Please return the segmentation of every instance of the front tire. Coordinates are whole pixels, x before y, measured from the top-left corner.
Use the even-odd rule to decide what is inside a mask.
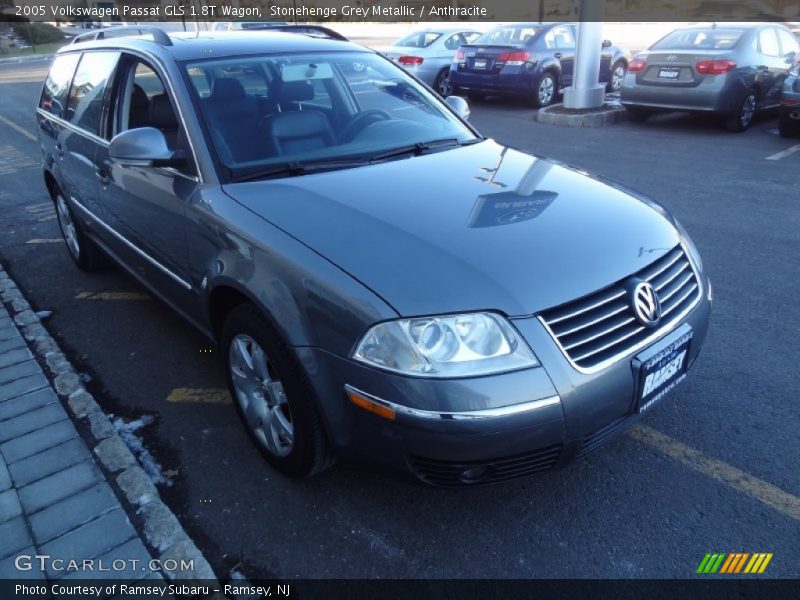
[[[54,201],[57,218],[68,252],[79,269],[89,272],[96,271],[106,265],[106,258],[100,249],[82,230],[63,194],[60,190],[56,190]]]
[[[758,95],[754,90],[750,90],[744,96],[740,103],[736,112],[728,117],[724,123],[727,130],[732,132],[739,133],[747,130],[751,124],[758,107]]]
[[[275,329],[259,310],[249,304],[243,304],[234,309],[226,319],[222,335],[222,349],[226,358],[226,370],[229,389],[242,422],[262,455],[275,469],[286,475],[297,478],[313,476],[326,468],[330,463],[326,439],[311,388],[301,367]]]
[[[543,108],[550,105],[554,101],[557,90],[557,82],[555,77],[550,71],[545,71],[537,79],[533,89],[533,94],[531,101],[534,107],[539,108]]]

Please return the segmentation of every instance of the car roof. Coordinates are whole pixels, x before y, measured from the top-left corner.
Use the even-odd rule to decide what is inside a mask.
[[[773,26],[779,26],[782,24],[778,22],[708,22],[706,23],[695,23],[679,28],[682,30],[705,29],[751,29],[770,25]]]
[[[311,36],[300,33],[280,32],[266,30],[220,31],[193,33],[167,33],[173,45],[159,44],[148,35],[124,36],[110,36],[104,39],[77,43],[65,46],[58,52],[65,52],[89,49],[112,48],[137,50],[160,54],[169,53],[178,61],[225,57],[252,54],[339,51],[373,52],[362,46],[354,43]]]

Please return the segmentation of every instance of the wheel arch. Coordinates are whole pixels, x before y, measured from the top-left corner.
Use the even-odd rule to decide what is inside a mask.
[[[48,192],[52,200],[55,201],[56,196],[57,192],[61,189],[54,175],[49,170],[45,169],[43,173],[44,182]]]

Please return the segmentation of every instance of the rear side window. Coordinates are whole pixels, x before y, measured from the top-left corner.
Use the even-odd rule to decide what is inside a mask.
[[[771,28],[760,30],[758,35],[759,43],[759,48],[761,53],[767,56],[774,57],[780,56],[780,50],[775,30],[776,29]]]
[[[781,46],[782,55],[785,56],[793,52],[796,54],[800,51],[800,46],[794,36],[787,31],[779,28],[777,31]]]
[[[60,118],[64,117],[67,96],[70,84],[81,54],[74,53],[56,56],[46,79],[40,101],[40,108]]]
[[[102,110],[104,93],[118,61],[119,52],[88,52],[84,54],[80,62],[69,93],[67,108],[67,120],[79,127],[96,135],[100,135]]]
[[[404,38],[394,45],[402,47],[423,48],[429,46],[441,36],[441,34],[436,32],[416,32]]]
[[[692,50],[715,49],[729,49],[735,46],[745,31],[744,29],[724,28],[699,28],[691,29],[676,30],[663,38],[652,46],[652,50]]]

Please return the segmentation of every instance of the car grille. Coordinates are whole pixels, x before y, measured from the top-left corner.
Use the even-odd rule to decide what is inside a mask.
[[[434,485],[448,487],[462,487],[494,483],[551,470],[558,461],[562,447],[560,443],[528,453],[498,459],[470,462],[449,462],[413,456],[408,457],[409,466],[422,481]],[[471,471],[482,475],[473,477],[465,476],[465,472]]]
[[[580,369],[587,371],[599,370],[632,351],[658,331],[665,329],[684,316],[699,300],[701,290],[697,276],[681,246],[677,246],[660,259],[636,273],[631,278],[649,281],[655,289],[662,307],[661,325],[655,330],[641,325],[634,315],[625,285],[628,278],[602,290],[561,306],[543,312],[539,316],[571,362]]]
[[[592,453],[618,437],[637,421],[637,415],[628,415],[617,420],[591,433],[586,435],[582,438],[580,447],[575,458],[582,458]]]

